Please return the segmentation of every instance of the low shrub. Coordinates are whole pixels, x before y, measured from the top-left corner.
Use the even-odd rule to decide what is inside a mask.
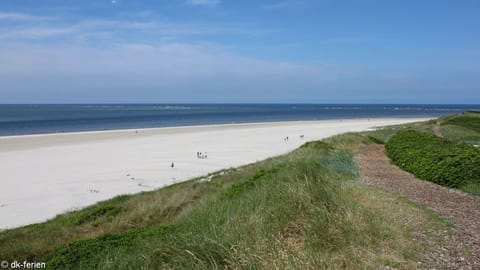
[[[480,185],[480,151],[471,145],[459,143],[437,137],[431,134],[422,133],[411,130],[406,131],[402,131],[393,136],[386,144],[386,153],[396,165],[422,179],[436,183],[447,187],[460,188],[473,185]]]

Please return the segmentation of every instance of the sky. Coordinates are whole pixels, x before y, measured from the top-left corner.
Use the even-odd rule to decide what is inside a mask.
[[[357,103],[480,104],[480,0],[296,0],[99,0],[0,0],[0,103]]]

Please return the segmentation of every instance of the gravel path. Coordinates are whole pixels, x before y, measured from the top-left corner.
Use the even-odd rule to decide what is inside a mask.
[[[433,253],[427,261],[435,265],[439,265],[443,269],[480,269],[480,199],[469,195],[457,190],[450,189],[425,181],[419,180],[411,174],[402,170],[396,166],[391,164],[389,159],[384,153],[384,145],[369,145],[362,148],[354,157],[361,174],[362,180],[370,185],[377,186],[395,192],[427,207],[435,211],[440,215],[449,219],[456,224],[455,234],[448,236],[448,244],[444,247],[439,247],[438,252]]]

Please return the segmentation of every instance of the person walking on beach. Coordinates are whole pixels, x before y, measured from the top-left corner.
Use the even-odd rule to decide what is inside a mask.
[[[174,163],[172,161],[171,166],[171,168],[174,168]]]

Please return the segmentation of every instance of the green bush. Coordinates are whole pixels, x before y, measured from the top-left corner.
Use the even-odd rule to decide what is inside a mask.
[[[445,139],[439,138],[433,135],[410,130],[400,132],[393,136],[386,145],[386,150],[387,154],[395,164],[407,171],[422,179],[436,183],[444,186],[463,189],[464,186],[480,185],[480,151],[474,147],[470,145],[455,142]]]

